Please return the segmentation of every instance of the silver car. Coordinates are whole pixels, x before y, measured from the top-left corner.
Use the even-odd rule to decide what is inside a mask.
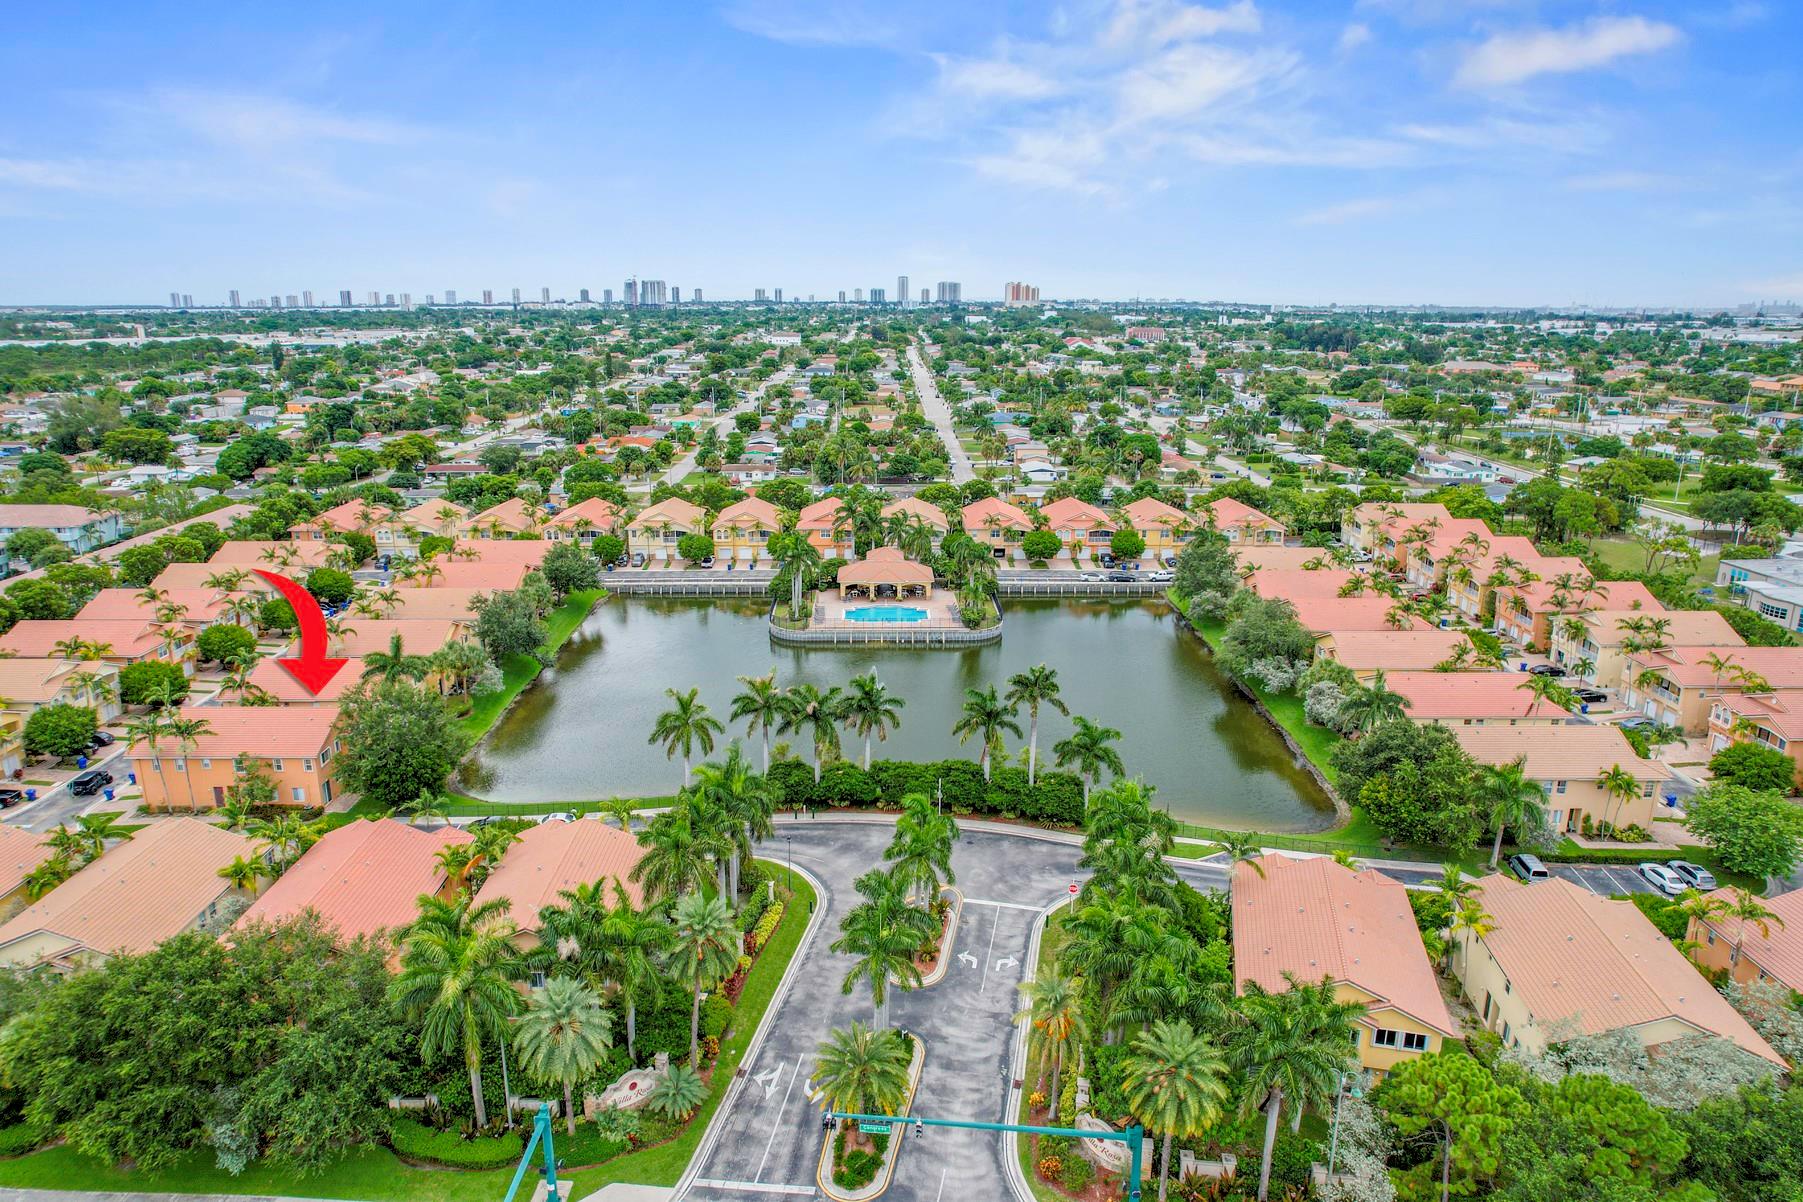
[[[1675,897],[1685,892],[1689,887],[1688,883],[1678,874],[1664,864],[1654,863],[1644,863],[1638,866],[1639,875],[1652,886],[1656,891],[1669,897]]]
[[[1719,886],[1717,880],[1709,870],[1695,863],[1679,859],[1666,861],[1665,866],[1683,880],[1687,886],[1705,892],[1713,890]]]

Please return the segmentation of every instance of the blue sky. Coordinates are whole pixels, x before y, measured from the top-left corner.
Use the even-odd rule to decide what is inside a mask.
[[[281,293],[396,292],[615,289],[632,273],[727,298],[781,286],[789,296],[956,278],[969,298],[998,297],[1006,280],[1027,279],[1052,296],[1477,304],[1708,304],[1803,296],[1803,121],[1799,117],[1803,6],[1772,0],[1534,4],[1509,0],[1340,0],[1336,3],[1142,0],[1015,4],[777,0],[621,3],[81,4],[14,6],[0,50],[10,112],[0,127],[0,302],[160,301],[177,289],[201,302]]]

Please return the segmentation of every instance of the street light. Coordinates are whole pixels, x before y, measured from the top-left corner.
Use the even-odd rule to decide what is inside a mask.
[[[1348,1095],[1355,1098],[1362,1097],[1362,1091],[1355,1082],[1348,1090],[1346,1071],[1341,1071],[1338,1079],[1331,1132],[1329,1158],[1327,1166],[1327,1176],[1330,1187],[1333,1178],[1336,1160],[1338,1131],[1340,1120],[1341,1099]]]
[[[793,892],[793,868],[792,845],[792,835],[785,834],[786,858],[787,862],[786,877],[787,887],[792,895]]]

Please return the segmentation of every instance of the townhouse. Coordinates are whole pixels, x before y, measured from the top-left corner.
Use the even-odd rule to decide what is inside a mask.
[[[78,621],[116,620],[136,620],[154,624],[179,623],[189,626],[197,633],[220,622],[248,625],[252,617],[231,605],[231,594],[217,589],[155,589],[159,595],[154,599],[143,589],[109,588],[98,591],[75,616]]]
[[[1342,516],[1341,541],[1356,551],[1387,562],[1400,562],[1398,536],[1409,527],[1430,522],[1446,522],[1452,520],[1444,505],[1436,503],[1400,503],[1367,502],[1354,507]]]
[[[57,853],[44,834],[27,831],[22,826],[0,825],[0,924],[12,917],[28,904],[26,883],[32,872]]]
[[[24,529],[40,529],[48,531],[74,554],[86,553],[118,540],[124,533],[123,516],[115,511],[93,509],[77,505],[49,504],[8,504],[0,504],[0,546],[9,542],[15,534]]]
[[[1639,581],[1595,581],[1578,561],[1556,558],[1542,561],[1534,570],[1539,578],[1496,587],[1493,626],[1496,632],[1525,647],[1548,648],[1556,620],[1590,609],[1606,608],[1650,615],[1665,611],[1665,606]],[[1576,570],[1564,566],[1574,562],[1580,564]]]
[[[414,619],[391,618],[377,619],[356,617],[344,623],[341,632],[330,637],[329,645],[332,656],[362,658],[374,653],[388,654],[397,635],[406,654],[428,656],[451,642],[465,640],[469,635],[471,623],[467,620],[446,617]],[[417,590],[417,594],[432,594],[440,589]]]
[[[377,521],[370,532],[380,553],[412,557],[418,555],[421,541],[428,537],[455,539],[469,521],[470,513],[465,508],[445,500],[428,500],[398,513],[386,515]]]
[[[510,591],[519,587],[535,565],[524,562],[495,562],[484,559],[471,560],[439,556],[418,563],[405,573],[397,573],[392,583],[402,592],[417,589],[472,589],[480,591]],[[528,541],[520,545],[529,547],[535,544]]]
[[[1704,734],[1710,724],[1712,701],[1736,695],[1793,695],[1803,691],[1803,648],[1705,645],[1699,646],[1680,645],[1634,653],[1625,657],[1622,703],[1666,725],[1677,726],[1688,734]],[[1732,727],[1733,718],[1723,724]]]
[[[1781,752],[1791,759],[1795,768],[1793,788],[1803,784],[1803,764],[1797,740],[1803,737],[1803,697],[1795,691],[1755,694],[1729,692],[1711,698],[1707,728],[1708,746],[1712,754],[1738,742],[1752,741]]]
[[[118,666],[104,661],[82,661],[63,658],[0,657],[0,773],[10,777],[21,771],[27,762],[22,741],[23,727],[34,712],[47,705],[67,704],[92,708],[100,724],[116,721],[122,711],[118,697]]]
[[[1269,853],[1234,866],[1231,889],[1235,990],[1243,995],[1251,983],[1273,993],[1289,989],[1288,973],[1303,982],[1331,981],[1337,1000],[1366,1007],[1354,1025],[1355,1054],[1360,1066],[1377,1079],[1405,1060],[1439,1052],[1461,1037],[1440,993],[1404,885],[1371,868],[1359,872],[1323,856],[1300,859]]]
[[[1287,534],[1287,529],[1283,524],[1254,508],[1230,497],[1222,497],[1204,507],[1203,520],[1226,537],[1230,543],[1256,545],[1282,545]]]
[[[944,511],[937,506],[913,496],[908,496],[890,502],[881,509],[880,514],[886,525],[900,520],[925,525],[931,533],[933,549],[937,551],[951,524]]]
[[[540,567],[551,547],[551,543],[539,538],[515,539],[504,538],[491,540],[460,537],[445,555],[450,559],[487,564],[522,564],[532,568]]]
[[[1116,526],[1104,511],[1073,496],[1059,499],[1042,506],[1039,513],[1047,528],[1059,537],[1060,547],[1057,558],[1061,560],[1088,559],[1094,560],[1109,550]]]
[[[460,532],[461,537],[485,540],[535,537],[545,516],[542,509],[530,505],[518,498],[510,498],[468,518]]]
[[[1308,564],[1320,562],[1324,554],[1321,549],[1297,546],[1263,545],[1258,546],[1234,545],[1231,549],[1235,559],[1244,571],[1263,569],[1284,570],[1304,570]]]
[[[193,672],[192,655],[195,629],[177,621],[167,625],[140,619],[81,619],[53,620],[31,619],[18,622],[0,638],[0,652],[27,658],[69,658],[90,653],[101,662],[121,667],[150,659],[180,664],[189,675]]]
[[[1542,724],[1538,725],[1459,725],[1450,728],[1462,747],[1481,764],[1501,766],[1523,758],[1525,775],[1545,792],[1548,822],[1554,831],[1568,835],[1586,835],[1604,823],[1619,830],[1633,825],[1649,831],[1659,804],[1658,791],[1673,773],[1662,761],[1641,758],[1619,729],[1611,725]],[[1608,772],[1619,767],[1634,781],[1631,796],[1613,795],[1597,782]]]
[[[1723,974],[1743,984],[1772,982],[1797,994],[1803,994],[1803,888],[1762,900],[1774,917],[1756,923],[1720,913],[1690,918],[1686,934],[1695,962],[1706,971]],[[1724,887],[1711,892],[1708,897],[1725,905],[1734,901],[1734,890]]]
[[[254,858],[258,850],[252,838],[187,816],[149,824],[126,841],[110,849],[36,902],[28,905],[0,927],[0,966],[65,973],[102,962],[113,955],[143,953],[185,930],[219,930],[224,922],[222,905],[241,893],[218,874],[237,858]]]
[[[333,553],[335,547],[325,542],[300,543],[289,541],[255,540],[234,540],[223,543],[208,561],[217,570],[234,567],[283,571],[308,570],[325,565]]]
[[[1539,698],[1522,686],[1530,678],[1522,673],[1500,672],[1451,673],[1431,671],[1399,671],[1386,673],[1385,686],[1406,699],[1405,716],[1419,725],[1432,724],[1448,726],[1546,726],[1568,724],[1572,717],[1567,710],[1549,700]]]
[[[475,896],[479,904],[500,898],[519,931],[518,942],[523,951],[536,946],[540,912],[546,907],[562,904],[561,892],[583,885],[605,882],[610,905],[616,884],[635,907],[644,904],[641,887],[629,879],[631,873],[645,854],[635,835],[593,816],[566,822],[545,822],[526,829],[493,868]],[[542,977],[534,975],[533,986],[542,985]]]
[[[703,508],[679,497],[669,497],[642,510],[627,525],[628,552],[637,560],[642,558],[644,562],[674,561],[678,559],[677,544],[682,537],[689,534],[707,532],[707,513]]]
[[[1376,672],[1428,671],[1456,656],[1460,647],[1468,644],[1466,637],[1458,631],[1434,629],[1395,630],[1383,629],[1346,630],[1331,628],[1318,633],[1315,655],[1336,660],[1346,666],[1361,683],[1367,683]]]
[[[1523,582],[1533,576],[1545,576],[1554,562],[1539,554],[1529,539],[1516,536],[1491,535],[1465,538],[1450,551],[1445,576],[1448,600],[1456,610],[1474,622],[1488,620],[1496,590],[1504,585]]]
[[[619,530],[622,514],[620,507],[600,497],[591,497],[566,508],[550,518],[542,528],[542,536],[550,542],[569,541],[592,551],[595,539],[603,535],[613,535]]]
[[[1192,525],[1189,514],[1153,497],[1144,497],[1129,503],[1120,512],[1130,527],[1145,540],[1146,554],[1157,562],[1170,564],[1189,541]]]
[[[362,498],[345,502],[325,510],[311,518],[291,525],[288,530],[289,537],[298,542],[327,542],[337,535],[351,532],[367,534],[391,515],[389,510]]]
[[[1020,542],[1035,527],[1025,512],[1016,506],[998,498],[984,498],[964,506],[961,513],[962,527],[967,534],[989,550],[995,558],[1009,560],[1021,558]]]
[[[1744,647],[1744,642],[1722,615],[1712,610],[1666,610],[1656,611],[1597,609],[1566,615],[1550,625],[1549,658],[1586,682],[1606,688],[1626,689],[1633,683],[1628,674],[1629,661],[1637,652],[1656,646],[1732,648]],[[1694,716],[1699,729],[1704,713],[1699,710]]]
[[[726,562],[753,565],[768,558],[768,543],[770,538],[782,532],[782,514],[773,504],[756,497],[748,497],[722,509],[714,519],[711,528],[717,558]]]
[[[1551,1044],[1625,1029],[1649,1050],[1691,1036],[1719,1037],[1785,1071],[1784,1061],[1631,902],[1612,900],[1559,877],[1527,885],[1498,872],[1475,882],[1474,898],[1494,920],[1488,932],[1463,931],[1457,938],[1452,967],[1481,1022],[1508,1046],[1540,1054]]]
[[[182,719],[205,721],[206,729],[188,740],[137,741],[125,753],[143,793],[143,805],[151,812],[203,812],[218,808],[241,771],[261,771],[276,787],[276,804],[300,807],[323,807],[337,799],[333,759],[338,749],[337,724],[340,712],[336,704],[305,707],[207,705],[182,708]]]
[[[361,681],[366,670],[362,658],[350,658],[317,693],[304,686],[273,656],[265,656],[258,659],[246,678],[252,697],[262,693],[279,705],[315,706],[336,705]],[[233,695],[231,701],[243,700]]]
[[[844,502],[839,497],[827,497],[803,507],[799,512],[795,528],[823,559],[841,559],[850,560],[855,558],[855,540],[850,524],[843,520]],[[891,505],[882,511],[886,522]]]

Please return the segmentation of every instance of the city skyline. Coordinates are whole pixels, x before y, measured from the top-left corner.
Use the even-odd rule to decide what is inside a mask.
[[[1801,94],[1791,48],[1803,39],[1803,15],[1749,0],[1707,8],[1654,0],[1541,9],[1511,0],[1466,7],[1425,0],[1351,0],[1341,5],[1099,0],[1044,11],[924,4],[905,21],[861,0],[733,0],[705,10],[379,11],[328,3],[304,15],[157,7],[80,22],[65,11],[19,12],[0,55],[19,100],[0,148],[0,303],[156,303],[173,285],[196,297],[258,296],[311,279],[318,294],[405,286],[416,297],[487,277],[624,279],[617,249],[723,299],[744,297],[782,277],[787,296],[832,295],[899,271],[916,280],[962,279],[972,300],[1000,299],[1006,280],[1041,280],[1048,296],[1362,304],[1710,307],[1803,296],[1803,162],[1788,118]],[[658,162],[651,187],[610,188],[621,162]],[[638,73],[686,81],[653,97],[616,86]],[[578,100],[600,95],[612,106],[607,122],[577,119]],[[588,198],[605,193],[609,220],[595,224]]]

